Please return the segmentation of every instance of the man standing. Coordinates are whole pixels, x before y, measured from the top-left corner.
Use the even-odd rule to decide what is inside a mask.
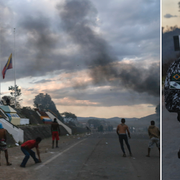
[[[124,140],[129,151],[130,156],[132,156],[131,150],[130,146],[128,142],[128,138],[126,132],[128,133],[129,138],[131,138],[128,126],[125,124],[125,120],[123,117],[121,120],[121,124],[120,124],[117,126],[117,130],[116,131],[119,137],[119,141],[121,146],[121,148],[123,152],[123,157],[126,157],[126,154],[124,148],[123,140]]]
[[[159,139],[160,137],[160,133],[159,129],[155,126],[155,121],[151,121],[151,124],[148,129],[148,132],[150,139],[148,147],[148,155],[145,156],[150,157],[150,153],[151,149],[152,148],[155,143],[158,148],[160,152],[160,143]]]
[[[58,125],[57,121],[55,117],[54,120],[51,125],[52,140],[52,148],[54,148],[54,141],[56,138],[56,148],[58,148],[58,143],[60,132],[59,123]]]
[[[8,152],[6,144],[7,139],[6,134],[7,133],[5,128],[4,130],[2,123],[0,123],[0,154],[2,150],[3,151],[5,152],[5,155],[7,166],[9,166],[13,164],[9,163],[8,158]]]
[[[40,163],[41,161],[40,157],[39,146],[38,146],[42,139],[39,137],[38,137],[34,140],[29,140],[25,142],[21,145],[21,150],[25,155],[25,156],[20,166],[21,167],[25,167],[28,160],[30,156],[34,159],[35,163]],[[39,159],[36,158],[35,152],[30,149],[34,148],[35,147],[36,149],[36,151]]]

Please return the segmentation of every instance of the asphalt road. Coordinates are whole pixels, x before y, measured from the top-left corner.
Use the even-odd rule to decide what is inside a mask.
[[[27,177],[27,180],[69,180],[102,180],[106,179],[113,180],[120,180],[118,179],[127,180],[160,180],[160,172],[159,153],[158,149],[154,147],[151,152],[151,157],[146,157],[147,151],[147,147],[149,139],[147,135],[142,135],[132,134],[132,139],[129,140],[133,155],[133,157],[122,157],[122,154],[117,136],[114,131],[113,133],[101,133],[93,134],[87,137],[82,138],[55,152],[50,156],[43,157],[43,162],[39,164],[28,167],[28,168],[31,173],[31,175]],[[126,146],[125,148],[128,155],[128,152]]]

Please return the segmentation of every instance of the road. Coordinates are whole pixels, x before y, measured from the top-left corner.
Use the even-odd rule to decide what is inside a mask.
[[[177,113],[173,112],[168,112],[163,103],[163,115],[162,122],[163,120],[162,127],[162,145],[163,149],[162,160],[163,164],[162,169],[162,174],[163,180],[170,180],[168,179],[175,180],[179,180],[180,174],[179,168],[180,166],[180,160],[178,157],[177,153],[180,148],[179,138],[180,134],[180,122],[178,122],[177,117]]]
[[[132,139],[129,140],[132,149],[133,157],[122,157],[122,154],[116,133],[114,132],[112,133],[99,133],[91,134],[90,136],[79,139],[71,143],[66,146],[60,146],[60,148],[53,151],[53,153],[48,153],[43,156],[43,162],[39,164],[34,165],[30,165],[26,167],[26,171],[32,172],[26,177],[26,180],[60,180],[103,180],[107,179],[112,180],[120,180],[118,179],[127,180],[160,180],[160,172],[159,154],[158,150],[155,146],[152,150],[150,158],[146,157],[147,151],[147,145],[149,140],[147,135],[132,134]],[[125,149],[127,153],[128,155],[127,149]]]

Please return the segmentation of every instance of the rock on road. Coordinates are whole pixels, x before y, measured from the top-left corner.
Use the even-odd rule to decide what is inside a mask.
[[[87,137],[82,138],[72,142],[65,147],[60,146],[57,151],[57,148],[50,156],[48,152],[43,157],[43,162],[40,164],[27,166],[25,170],[31,172],[26,176],[26,180],[68,180],[102,180],[106,179],[113,180],[120,180],[118,179],[127,180],[160,180],[160,174],[159,151],[155,146],[151,151],[151,158],[146,157],[147,151],[147,147],[149,139],[147,135],[132,134],[132,139],[129,140],[133,155],[133,157],[122,157],[122,153],[119,144],[118,137],[115,132],[112,133],[94,133]],[[125,145],[126,154],[128,155],[128,151]]]

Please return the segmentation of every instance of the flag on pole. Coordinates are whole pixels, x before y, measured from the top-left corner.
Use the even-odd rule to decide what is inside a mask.
[[[12,68],[12,52],[11,55],[10,55],[8,60],[2,71],[3,79],[5,78],[5,74],[7,70]]]

